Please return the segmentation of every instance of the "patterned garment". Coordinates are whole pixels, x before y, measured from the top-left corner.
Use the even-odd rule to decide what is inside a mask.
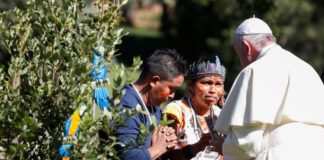
[[[178,147],[179,148],[183,147],[189,144],[193,144],[198,142],[201,137],[203,133],[211,133],[211,130],[206,119],[209,119],[202,116],[196,115],[193,110],[188,104],[187,99],[183,99],[181,100],[177,100],[173,101],[166,106],[163,112],[165,114],[177,121],[180,125],[180,129],[179,131],[178,138],[179,142]],[[212,109],[213,116],[209,117],[211,122],[209,122],[211,126],[216,123],[217,117],[219,114],[221,110],[218,106],[213,106]],[[212,131],[213,135],[218,134],[213,132],[215,132],[216,131]],[[218,155],[216,151],[215,154],[217,154]]]

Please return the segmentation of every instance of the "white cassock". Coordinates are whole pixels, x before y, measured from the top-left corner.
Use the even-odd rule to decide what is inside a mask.
[[[237,77],[232,87],[225,104],[217,121],[214,129],[227,135],[223,146],[224,160],[243,160],[247,159],[266,160],[324,160],[324,85],[316,71],[309,65],[291,53],[283,49],[278,45],[274,44],[266,47],[261,52],[257,60],[243,69]]]

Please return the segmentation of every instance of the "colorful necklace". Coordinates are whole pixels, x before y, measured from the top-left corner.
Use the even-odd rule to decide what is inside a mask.
[[[207,129],[206,128],[206,126],[203,128],[205,129],[203,129],[201,125],[199,125],[203,122],[201,122],[202,120],[198,117],[197,116],[193,108],[191,101],[191,100],[188,96],[187,101],[187,102],[190,108],[191,114],[193,115],[194,123],[194,128],[195,134],[198,139],[201,137],[203,131],[206,130],[208,130],[210,132],[211,132],[210,129],[207,128]],[[213,111],[211,107],[210,110],[211,117],[213,120]],[[203,123],[207,123],[208,122],[204,119],[205,122]],[[199,118],[199,123],[198,121]]]

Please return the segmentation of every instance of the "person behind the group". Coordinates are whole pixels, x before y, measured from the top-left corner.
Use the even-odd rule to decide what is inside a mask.
[[[227,135],[223,145],[223,154],[225,160],[243,160],[247,159],[266,160],[287,160],[324,159],[324,154],[323,150],[324,146],[324,103],[323,99],[324,91],[324,86],[317,72],[308,64],[277,44],[270,28],[263,20],[254,17],[245,20],[236,28],[234,46],[241,63],[245,67],[238,75],[228,95],[223,109],[215,125],[215,129],[220,132]]]
[[[173,148],[178,141],[173,128],[166,126],[159,126],[162,113],[161,109],[159,105],[165,101],[173,98],[177,88],[182,85],[186,71],[186,62],[174,49],[160,49],[155,51],[152,55],[147,58],[144,64],[142,73],[136,83],[124,85],[125,93],[121,100],[122,107],[134,109],[139,105],[144,112],[149,113],[147,114],[139,112],[131,117],[126,117],[126,124],[118,128],[117,135],[118,141],[124,143],[125,147],[119,150],[126,150],[126,152],[121,152],[120,157],[125,160],[147,160],[156,159],[168,150]],[[137,145],[141,136],[146,135],[140,131],[142,131],[142,124],[148,129],[154,125],[158,126],[149,136],[145,137],[145,141],[139,145]]]
[[[168,157],[178,160],[183,159],[214,159],[212,160],[222,159],[221,151],[221,147],[223,139],[223,136],[216,132],[212,132],[212,128],[221,110],[221,106],[217,106],[217,104],[223,104],[225,91],[224,90],[224,84],[226,69],[220,62],[218,56],[211,58],[201,59],[190,65],[187,76],[188,82],[188,90],[189,96],[185,97],[180,100],[175,100],[169,103],[164,109],[163,113],[167,115],[167,118],[175,121],[169,125],[175,129],[178,140],[177,149],[168,153]],[[208,143],[212,140],[214,145]]]

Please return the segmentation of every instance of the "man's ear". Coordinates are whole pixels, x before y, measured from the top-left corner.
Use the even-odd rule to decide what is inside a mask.
[[[251,43],[245,40],[243,40],[243,45],[246,50],[246,57],[250,64],[252,62],[255,56],[255,54],[254,56],[255,52],[254,48],[251,48],[255,46],[251,45]]]
[[[252,53],[251,50],[252,50],[251,46],[249,42],[245,40],[243,40],[242,43],[243,43],[244,49],[248,50],[247,51],[247,53],[250,57]]]
[[[156,75],[155,75],[151,77],[150,80],[150,85],[151,87],[159,83],[160,83],[160,76]]]

